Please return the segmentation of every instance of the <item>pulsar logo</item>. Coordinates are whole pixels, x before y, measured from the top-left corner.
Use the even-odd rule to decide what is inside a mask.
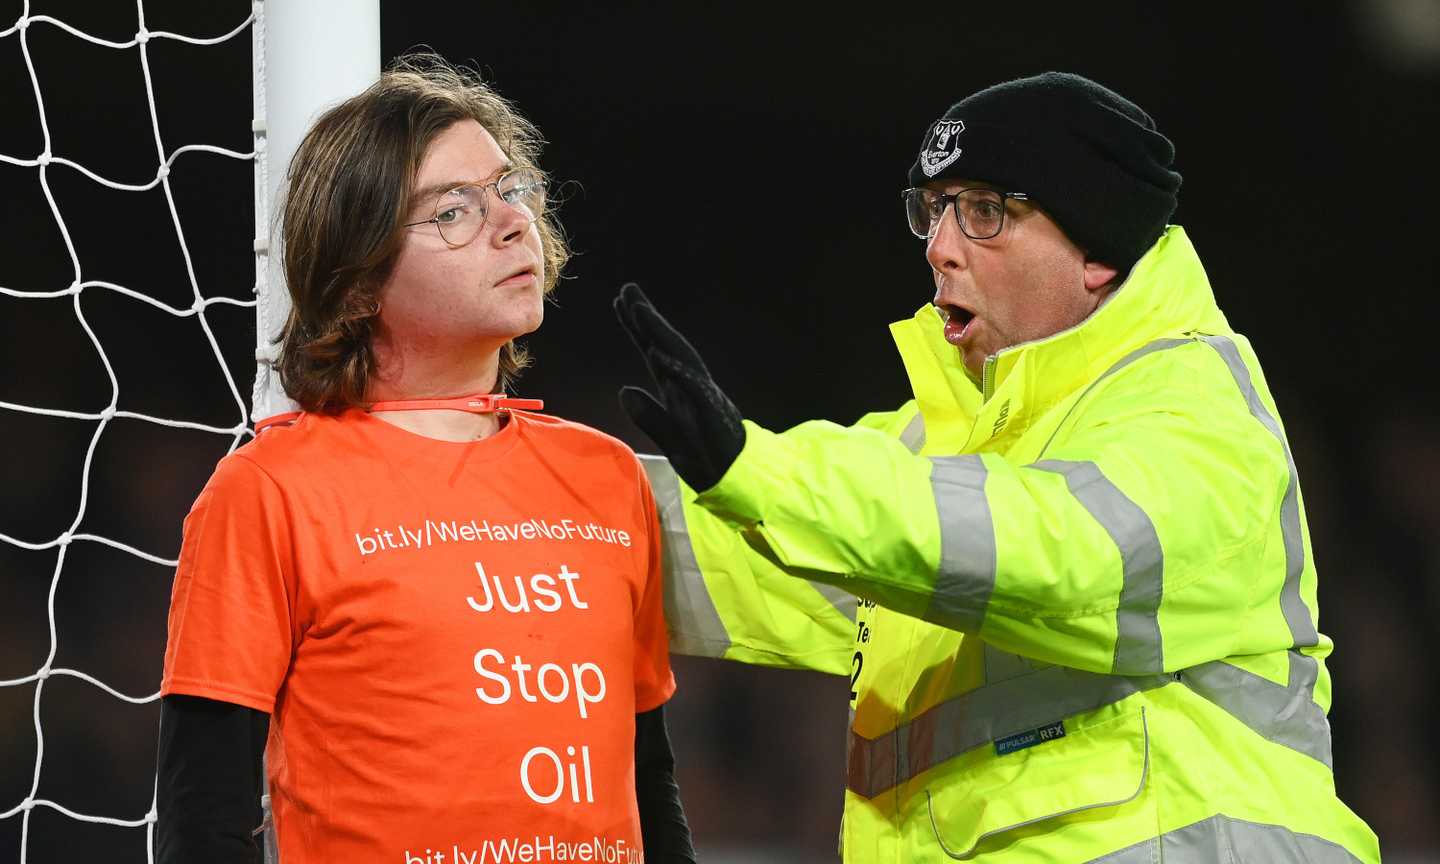
[[[927,136],[919,157],[922,170],[928,177],[933,177],[957,159],[963,150],[959,147],[958,135],[966,129],[962,120],[942,120],[935,123]]]
[[[1005,427],[1008,421],[1011,401],[1007,399],[1005,403],[1003,403],[992,428],[992,437],[998,435]]]

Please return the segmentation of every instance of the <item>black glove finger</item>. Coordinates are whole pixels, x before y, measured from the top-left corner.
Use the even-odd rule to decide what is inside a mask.
[[[684,336],[647,301],[633,306],[631,310],[634,322],[642,334],[641,340],[647,342],[649,347],[668,355],[683,364],[692,367],[699,373],[708,377],[709,373],[699,353]]]
[[[651,364],[663,370],[661,393],[670,421],[689,435],[699,445],[698,450],[704,453],[707,462],[712,462],[721,469],[715,474],[716,481],[739,454],[744,445],[745,435],[741,413],[728,396],[708,374],[656,352]]]
[[[612,307],[622,327],[643,354],[647,346],[642,340],[642,336],[635,322],[633,309],[639,303],[648,304],[648,300],[635,282],[623,284],[612,303]]]
[[[653,380],[665,391],[664,376],[677,370],[673,363],[668,369],[659,368],[655,361],[657,354],[673,357],[681,368],[686,368],[707,379],[709,373],[698,351],[657,311],[639,286],[634,282],[623,285],[613,304],[617,317],[637,348],[644,357]]]
[[[619,392],[619,399],[622,409],[640,429],[656,443],[665,454],[673,460],[679,448],[686,448],[685,435],[660,400],[644,389],[632,386],[624,386]]]
[[[649,301],[636,283],[631,282],[623,285],[612,302],[612,307],[621,326],[636,349],[641,354],[651,378],[658,386],[661,382],[660,374],[651,361],[652,345],[648,333],[642,330],[635,317],[635,309],[640,305],[648,305]]]
[[[721,478],[733,458],[725,463],[725,468],[718,467],[708,453],[696,432],[694,410],[687,410],[678,418],[670,413],[653,395],[639,388],[626,386],[619,393],[622,408],[643,432],[651,438],[669,461],[676,473],[693,489],[700,491],[710,488]]]
[[[716,394],[722,395],[718,386],[703,368],[684,362],[657,348],[653,348],[648,352],[647,363],[658,372],[656,376],[660,387],[659,397],[668,411],[674,414],[686,412],[689,417],[702,421],[705,407],[716,405]]]
[[[724,421],[723,409],[718,401],[725,398],[708,377],[699,375],[692,369],[659,352],[652,351],[648,361],[657,371],[658,391],[644,394],[654,403],[654,410],[664,412],[666,424],[686,439],[686,447],[691,450],[704,443],[705,431],[710,425]]]

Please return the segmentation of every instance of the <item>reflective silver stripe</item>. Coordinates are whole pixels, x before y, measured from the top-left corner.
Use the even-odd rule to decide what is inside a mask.
[[[1221,685],[1230,684],[1229,696],[1211,699],[1266,738],[1311,756],[1331,767],[1330,729],[1323,712],[1313,700],[1313,686],[1318,677],[1319,660],[1294,651],[1290,652],[1290,685],[1285,689],[1224,663],[1225,671],[1213,669],[1206,672],[1214,686],[1205,688],[1218,694],[1226,692]],[[1301,596],[1300,585],[1306,558],[1300,513],[1297,471],[1291,451],[1276,418],[1263,403],[1234,341],[1225,336],[1207,336],[1202,339],[1221,355],[1252,415],[1278,440],[1287,461],[1288,477],[1280,513],[1283,544],[1286,557],[1286,574],[1280,596],[1281,608],[1296,648],[1318,645],[1319,637],[1312,615]],[[1282,714],[1266,716],[1257,709],[1284,706]],[[1248,675],[1243,686],[1235,675]]]
[[[1296,832],[1279,825],[1257,823],[1218,814],[1206,819],[1092,860],[1088,864],[1153,864],[1159,860],[1170,864],[1214,864],[1221,861],[1230,864],[1359,864],[1360,859],[1338,844],[1314,835]]]
[[[662,562],[664,578],[664,607],[670,634],[670,648],[674,653],[715,658],[722,657],[731,644],[731,640],[710,595],[697,561],[687,528],[678,478],[667,460],[661,457],[641,455],[640,460],[649,478],[662,530]]]
[[[1192,342],[1195,340],[1179,338],[1167,338],[1153,341],[1129,353],[1114,364],[1089,385],[1083,393],[1071,405],[1065,416],[1040,451],[1041,456],[1046,452],[1065,422],[1090,391],[1103,380],[1141,358],[1157,351],[1178,347]]]
[[[1124,677],[1085,672],[1061,666],[1051,666],[1035,672],[963,693],[926,711],[881,738],[868,739],[851,732],[847,787],[867,799],[965,752],[998,739],[1109,705],[1140,692],[1175,682],[1175,675]]]
[[[1318,645],[1318,637],[1313,618],[1300,593],[1300,583],[1305,561],[1298,496],[1298,475],[1292,455],[1278,422],[1261,400],[1249,372],[1233,340],[1222,336],[1205,336],[1203,340],[1220,354],[1236,382],[1252,414],[1280,443],[1288,465],[1289,477],[1281,508],[1282,535],[1286,554],[1286,576],[1280,598],[1282,610],[1291,632],[1296,648]]]
[[[858,598],[853,594],[839,587],[809,580],[810,585],[843,616],[852,622],[856,621],[856,615]]]
[[[867,739],[854,732],[854,721],[852,716],[851,726],[847,741],[847,788],[857,794],[867,798],[873,798],[884,791],[898,785],[896,754],[896,737],[893,732],[876,739]]]
[[[987,470],[980,456],[932,457],[931,481],[941,533],[941,557],[928,612],[920,617],[944,627],[969,632],[979,632],[996,579],[996,543],[990,506],[984,490]]]
[[[926,434],[923,415],[917,412],[915,416],[900,434],[899,439],[912,453],[918,454],[925,444]]]
[[[1283,686],[1223,661],[1212,661],[1182,672],[1179,679],[1195,692],[1224,710],[1268,741],[1296,750],[1332,768],[1330,727],[1323,711],[1313,700],[1313,690],[1319,667],[1314,659],[1293,650],[1289,652],[1289,685]]]
[[[1123,582],[1116,612],[1117,633],[1112,672],[1123,675],[1157,674],[1164,671],[1163,646],[1158,614],[1163,592],[1163,552],[1154,524],[1144,511],[1108,480],[1093,462],[1046,460],[1028,467],[1063,474],[1071,493],[1110,536],[1120,552],[1123,569]]]

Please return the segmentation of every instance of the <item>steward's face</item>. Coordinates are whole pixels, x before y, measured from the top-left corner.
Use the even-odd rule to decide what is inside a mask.
[[[1079,324],[1096,309],[1106,293],[1103,289],[1116,275],[1114,269],[1087,258],[1047,214],[1030,204],[1009,199],[1000,233],[986,240],[974,240],[961,231],[950,204],[927,241],[926,256],[932,268],[936,289],[933,301],[946,318],[945,338],[958,349],[969,376],[979,382],[985,359],[1011,346],[1048,337]],[[948,180],[930,184],[930,188],[946,195],[988,184]]]

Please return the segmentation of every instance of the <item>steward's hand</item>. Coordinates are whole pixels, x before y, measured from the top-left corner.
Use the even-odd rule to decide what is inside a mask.
[[[739,411],[714,381],[696,350],[655,309],[636,283],[624,284],[613,305],[620,322],[644,358],[659,395],[628,385],[619,391],[620,404],[634,423],[657,443],[681,478],[698,492],[711,488],[722,478],[742,450],[746,436]]]

